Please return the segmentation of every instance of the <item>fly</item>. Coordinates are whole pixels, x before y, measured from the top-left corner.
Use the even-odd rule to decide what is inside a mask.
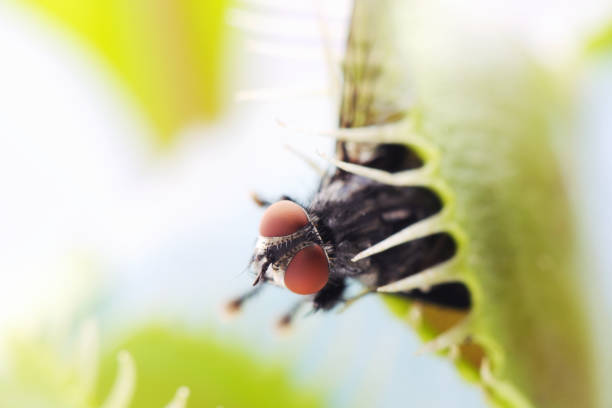
[[[353,24],[349,34],[346,59],[343,65],[342,99],[335,156],[336,169],[325,174],[311,200],[303,204],[287,196],[272,204],[255,196],[256,203],[266,208],[259,227],[259,235],[250,264],[255,276],[253,289],[229,303],[230,310],[236,310],[263,287],[270,284],[285,288],[301,296],[301,301],[282,317],[281,324],[289,324],[302,303],[310,303],[314,311],[329,310],[346,301],[345,292],[350,281],[356,281],[365,287],[364,293],[383,291],[454,309],[467,310],[470,306],[469,292],[463,284],[433,279],[431,284],[415,284],[410,278],[427,271],[431,274],[451,262],[456,250],[455,242],[450,234],[441,230],[409,233],[425,223],[430,223],[443,212],[441,200],[432,189],[414,182],[414,177],[427,170],[427,165],[416,151],[403,142],[401,126],[405,112],[392,108],[392,104],[379,106],[372,94],[382,69],[373,52],[375,45],[368,42]],[[364,137],[350,138],[345,132],[390,128],[397,139],[388,143],[363,142]]]

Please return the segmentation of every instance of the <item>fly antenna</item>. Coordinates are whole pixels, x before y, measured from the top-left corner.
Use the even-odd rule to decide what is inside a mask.
[[[253,288],[254,287],[260,282],[263,276],[264,272],[263,268],[258,274],[252,284]]]

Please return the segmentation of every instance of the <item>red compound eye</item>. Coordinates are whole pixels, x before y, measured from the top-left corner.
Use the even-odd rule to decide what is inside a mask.
[[[291,201],[283,200],[273,204],[264,212],[259,229],[260,235],[264,237],[276,237],[289,235],[297,231],[308,223],[308,219],[304,210],[297,204]]]
[[[316,293],[326,285],[329,277],[329,268],[328,261],[323,249],[317,245],[313,245],[305,248],[298,252],[291,261],[285,273],[284,282],[286,287],[294,293],[305,295]]]

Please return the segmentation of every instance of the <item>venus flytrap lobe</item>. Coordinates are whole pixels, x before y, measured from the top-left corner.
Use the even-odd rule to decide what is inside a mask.
[[[454,226],[447,230],[454,239],[460,261],[450,274],[469,288],[472,302],[466,343],[461,342],[458,364],[464,373],[480,382],[495,405],[511,407],[559,407],[596,406],[597,391],[595,387],[589,334],[578,276],[582,272],[575,267],[574,229],[559,164],[553,152],[554,135],[550,123],[551,118],[562,120],[554,108],[562,105],[555,90],[559,85],[510,41],[496,37],[467,35],[445,20],[427,25],[412,18],[414,11],[394,0],[380,4],[363,1],[358,3],[365,11],[361,24],[370,42],[390,50],[381,70],[397,71],[400,66],[407,75],[378,80],[389,85],[388,92],[412,83],[415,103],[403,113],[414,119],[414,131],[435,147],[438,163],[432,177],[443,187],[436,190],[445,208],[452,208],[448,219]],[[423,312],[416,329],[428,339],[441,334],[442,315]],[[391,36],[379,35],[371,22],[377,19],[395,30]],[[467,344],[480,347],[483,357],[471,360],[467,354]],[[445,324],[446,336],[458,326]],[[414,301],[411,307],[429,308]],[[416,280],[425,271],[406,279]],[[477,369],[477,378],[468,372]]]
[[[309,291],[302,301],[324,311],[346,301],[343,296],[347,282],[356,279],[370,292],[386,292],[390,306],[428,341],[421,350],[447,353],[466,377],[480,384],[496,407],[594,407],[596,396],[588,327],[579,293],[571,213],[554,151],[550,118],[557,118],[556,85],[549,76],[509,40],[492,36],[469,36],[448,16],[449,25],[437,20],[424,23],[413,18],[420,6],[397,0],[356,0],[342,69],[340,129],[317,133],[336,138],[336,158],[323,157],[336,167],[322,178],[319,189],[308,204],[293,204],[308,220],[257,246],[252,262],[260,284],[268,282],[283,286],[282,278],[296,253],[311,245],[323,249],[320,259],[327,259],[328,280],[318,291]],[[308,267],[297,271],[304,281],[315,278]]]

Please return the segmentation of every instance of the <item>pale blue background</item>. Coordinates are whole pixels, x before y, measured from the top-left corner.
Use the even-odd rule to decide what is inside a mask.
[[[448,361],[431,355],[415,356],[419,344],[413,332],[390,314],[377,297],[363,299],[341,315],[331,313],[300,319],[292,335],[280,338],[273,330],[273,321],[289,307],[296,296],[271,288],[249,304],[242,317],[226,323],[219,312],[224,301],[249,287],[251,276],[244,270],[252,250],[261,211],[247,197],[251,189],[271,198],[285,193],[304,199],[316,189],[317,178],[309,168],[281,147],[286,142],[312,156],[318,150],[330,152],[331,140],[292,133],[275,126],[275,117],[297,126],[328,129],[334,125],[334,103],[325,98],[292,98],[271,103],[231,104],[227,117],[213,126],[194,126],[184,131],[185,139],[168,157],[154,156],[145,142],[148,130],[136,107],[125,101],[120,87],[110,81],[89,51],[59,31],[36,24],[26,15],[0,2],[0,139],[0,226],[0,242],[3,254],[0,270],[9,271],[0,290],[0,330],[9,331],[21,326],[34,327],[41,316],[57,315],[87,287],[96,295],[95,308],[106,330],[116,331],[153,318],[214,328],[222,335],[253,345],[253,352],[268,356],[278,355],[295,365],[295,381],[326,384],[337,390],[329,404],[336,407],[484,407],[482,395],[476,386],[466,386]],[[568,169],[590,264],[585,274],[596,314],[603,362],[612,367],[606,339],[612,302],[607,294],[612,288],[612,254],[608,248],[612,226],[612,198],[611,169],[612,63],[592,67],[579,95],[582,105],[575,160]],[[231,64],[239,68],[237,89],[296,86],[316,89],[325,87],[329,77],[322,60],[292,62],[237,53]],[[67,272],[65,258],[83,258],[97,273],[75,276]],[[314,41],[305,44],[316,51],[321,44]]]

